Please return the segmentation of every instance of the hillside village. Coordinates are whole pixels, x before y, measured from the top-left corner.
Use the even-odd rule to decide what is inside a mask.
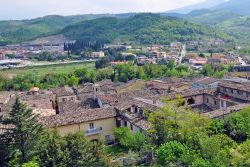
[[[88,140],[95,141],[102,140],[107,144],[111,144],[115,142],[114,134],[114,129],[118,127],[127,127],[133,132],[149,130],[149,125],[145,116],[146,112],[154,112],[158,109],[164,107],[162,100],[163,97],[169,100],[178,98],[179,96],[183,98],[188,107],[201,114],[209,117],[213,119],[218,118],[222,118],[231,113],[239,111],[244,108],[250,106],[249,96],[250,98],[250,81],[246,79],[235,78],[219,80],[207,77],[203,78],[189,79],[171,78],[167,78],[159,80],[144,81],[140,80],[134,80],[124,84],[118,84],[114,83],[110,80],[104,80],[95,84],[87,83],[78,87],[65,87],[46,90],[41,90],[36,87],[31,88],[28,92],[1,92],[1,115],[4,116],[12,104],[16,96],[19,96],[22,101],[37,114],[39,114],[39,122],[43,124],[46,128],[50,128],[57,127],[59,134],[63,136],[73,132],[82,131]]]
[[[0,19],[0,167],[131,167],[250,167],[250,27],[249,0],[205,0],[198,2],[182,2],[162,0],[142,3],[138,0],[119,2],[103,2],[91,1],[87,3],[82,0],[73,3],[65,0],[60,0],[60,3],[46,0],[35,2],[3,3],[0,9],[4,12]],[[106,14],[87,14],[66,16],[66,15],[80,13],[81,10],[96,13],[102,13],[107,10]],[[139,11],[150,11],[143,14]],[[5,8],[14,12],[6,12]],[[42,14],[45,16],[32,18]],[[115,14],[119,10],[122,14]],[[16,19],[23,17],[23,21]]]

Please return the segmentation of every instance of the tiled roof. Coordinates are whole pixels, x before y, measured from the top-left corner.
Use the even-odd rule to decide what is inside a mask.
[[[107,79],[103,80],[99,82],[96,83],[97,85],[102,86],[109,85],[113,85],[113,83],[111,79]]]
[[[77,93],[80,94],[86,93],[90,93],[94,92],[93,85],[93,83],[85,83],[83,87],[78,88],[78,89]]]
[[[216,110],[209,112],[203,114],[203,115],[208,117],[211,118],[218,118],[222,116],[227,115],[234,112],[237,112],[245,108],[250,107],[250,104],[241,104],[233,106],[229,107],[225,108],[227,109],[222,109]]]
[[[37,87],[32,87],[32,89],[31,87],[29,91],[32,92],[38,92],[40,89]]]
[[[205,77],[207,78],[204,78],[200,80],[197,81],[197,83],[206,85],[214,83],[218,81],[217,79],[209,77]]]
[[[60,113],[73,113],[79,111],[79,109],[90,109],[99,108],[99,107],[93,98],[86,98],[79,101],[68,101],[57,104],[61,107],[59,108],[61,108]]]
[[[250,92],[250,83],[248,82],[241,83],[226,81],[222,81],[224,82],[219,83],[219,86],[224,87],[235,89],[244,91],[249,92]]]
[[[42,94],[32,95],[26,95],[24,94],[20,96],[21,101],[22,101],[26,104],[28,108],[32,109],[34,113],[39,114],[41,116],[46,116],[55,115],[56,112],[55,111],[53,107],[52,100],[52,94],[50,93],[46,94]]]
[[[46,117],[41,118],[39,121],[41,123],[45,126],[47,127],[60,126],[75,124],[97,120],[103,119],[112,118],[116,116],[116,111],[113,109],[115,108],[103,108],[99,109],[92,109],[90,110],[82,109],[78,111],[73,114],[71,113],[59,114],[54,116]]]
[[[16,95],[15,94],[14,92],[2,91],[0,93],[0,103],[2,103],[3,104],[8,102],[8,101],[11,97],[12,96]]]
[[[103,94],[98,94],[98,96],[97,96],[103,104],[110,104],[112,106],[117,104],[119,100],[117,94],[105,94],[101,95]]]
[[[59,97],[67,96],[71,96],[75,95],[74,90],[72,88],[68,87],[61,87],[63,88],[54,89],[51,91]]]
[[[145,119],[140,119],[138,120],[132,123],[137,126],[143,130],[146,131],[150,129],[150,123]]]

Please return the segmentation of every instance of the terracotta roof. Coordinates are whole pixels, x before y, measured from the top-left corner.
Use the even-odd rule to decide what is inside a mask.
[[[32,87],[32,89],[31,87],[29,91],[32,92],[38,92],[40,89],[37,87]]]
[[[108,85],[112,85],[113,83],[111,79],[107,79],[103,80],[99,82],[96,83],[97,85],[102,86]]]
[[[77,93],[79,94],[88,93],[93,93],[94,91],[93,87],[93,83],[86,83],[82,86],[84,87],[80,87],[77,89]]]
[[[97,96],[103,104],[110,104],[111,106],[116,105],[116,102],[117,104],[119,100],[117,94],[102,94],[104,95],[98,94],[98,96]]]
[[[4,104],[8,102],[11,97],[15,95],[15,93],[14,92],[2,91],[0,93],[0,103]]]
[[[59,103],[60,109],[61,107],[60,113],[73,113],[79,111],[79,109],[90,109],[99,108],[98,104],[96,102],[93,98],[87,98],[89,97],[79,100],[81,101],[76,100],[78,101],[68,101]]]
[[[150,123],[145,119],[140,119],[132,123],[135,125],[145,131],[146,131],[150,129]]]
[[[238,90],[247,91],[245,92],[250,92],[250,82],[239,83],[235,82],[228,81],[224,81],[220,83],[219,82],[219,86],[223,87],[230,88]]]
[[[54,89],[51,91],[59,97],[66,96],[71,96],[75,95],[74,90],[70,87],[61,87],[63,88]]]
[[[19,96],[21,97],[20,98],[27,106],[28,107],[32,109],[34,113],[39,114],[41,116],[46,116],[55,115],[55,110],[54,110],[51,98],[52,98],[52,93],[48,93],[48,94],[29,95],[24,94]]]
[[[116,112],[114,108],[101,108],[99,109],[90,109],[92,110],[81,109],[73,114],[71,113],[60,114],[53,116],[46,117],[40,118],[39,122],[43,124],[43,125],[47,127],[60,126],[68,125],[77,124],[85,122],[103,119],[111,118],[116,116]]]
[[[227,109],[222,109],[216,110],[209,112],[203,114],[203,115],[208,117],[211,118],[216,118],[220,117],[224,115],[227,115],[231,113],[240,111],[241,110],[250,106],[250,104],[240,104],[238,105],[233,106],[229,107],[225,108]]]
[[[197,81],[197,83],[206,85],[211,84],[218,81],[218,79],[213,78],[209,77],[205,77],[207,78],[204,78],[200,80]]]
[[[134,105],[135,105],[139,107],[147,110],[152,111],[152,112],[157,110],[157,108],[161,107],[160,105],[149,103],[151,102],[146,102],[150,100],[144,99],[146,101],[144,101],[140,98],[130,98],[132,99],[128,99],[125,101],[121,101],[117,104],[115,108],[119,110],[120,111],[126,110],[127,109]]]

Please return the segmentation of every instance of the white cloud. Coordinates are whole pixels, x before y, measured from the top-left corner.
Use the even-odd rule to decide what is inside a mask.
[[[165,11],[197,3],[204,0],[0,0],[0,9],[1,13],[0,15],[0,19],[13,19],[32,18],[46,15],[50,14],[71,15],[77,14],[96,13],[115,13],[138,12],[156,12]]]

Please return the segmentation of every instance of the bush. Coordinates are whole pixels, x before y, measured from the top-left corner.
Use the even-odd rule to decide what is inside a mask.
[[[187,164],[187,163],[189,160],[191,155],[190,154],[189,148],[187,146],[175,141],[171,141],[171,142],[166,143],[161,146],[156,150],[156,154],[158,161],[159,164],[163,165],[167,165],[174,164],[182,166],[183,165]]]
[[[145,144],[145,140],[146,138],[144,134],[140,132],[133,133],[127,128],[121,127],[123,128],[119,128],[115,129],[115,136],[118,141],[119,141],[120,145],[126,149],[130,149],[135,151],[139,151],[141,147]]]

